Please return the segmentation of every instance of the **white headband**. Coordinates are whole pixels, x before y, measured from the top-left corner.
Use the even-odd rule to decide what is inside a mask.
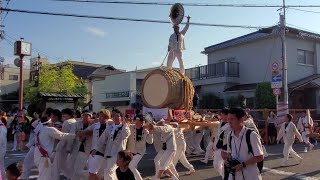
[[[51,123],[51,118],[45,122],[42,123],[42,125],[47,125],[45,124]]]

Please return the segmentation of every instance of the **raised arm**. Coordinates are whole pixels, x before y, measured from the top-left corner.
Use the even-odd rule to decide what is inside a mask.
[[[187,17],[187,22],[184,28],[180,33],[184,35],[185,35],[188,30],[190,22],[190,16]]]
[[[146,136],[146,142],[149,144],[153,144],[153,134],[149,133],[149,131],[147,130],[145,130]]]

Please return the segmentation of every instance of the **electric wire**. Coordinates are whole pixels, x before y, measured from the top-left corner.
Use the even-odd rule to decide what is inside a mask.
[[[55,16],[74,17],[80,18],[97,19],[111,20],[124,21],[142,22],[155,23],[170,24],[170,22],[169,21],[157,20],[143,19],[139,19],[120,17],[112,17],[104,16],[86,15],[76,14],[64,13],[48,12],[40,11],[24,10],[18,9],[0,8],[0,10],[5,11],[13,12],[30,14],[47,15]],[[230,28],[235,28],[254,29],[260,29],[265,27],[263,26],[259,26],[239,25],[234,25],[218,24],[200,23],[192,22],[194,23],[190,23],[190,25],[203,26],[219,27]],[[180,23],[183,24],[187,24],[185,23]]]
[[[176,3],[164,2],[157,2],[137,1],[111,1],[103,0],[105,1],[99,0],[52,0],[50,1],[63,2],[70,2],[87,3],[91,3],[110,4],[118,4],[137,5],[151,5],[166,6],[170,6],[175,4]],[[220,4],[200,3],[181,3],[182,5],[187,6],[209,7],[236,7],[251,8],[255,8],[259,7],[264,8],[281,8],[284,6],[282,5],[276,5],[256,4]],[[320,7],[320,5],[288,5],[285,7]]]

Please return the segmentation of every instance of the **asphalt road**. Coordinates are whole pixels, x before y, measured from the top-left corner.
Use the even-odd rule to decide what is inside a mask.
[[[298,166],[292,157],[289,161],[289,167],[280,167],[282,158],[282,151],[283,145],[266,146],[269,156],[265,160],[265,166],[263,176],[263,180],[320,180],[320,145],[315,147],[313,151],[307,153],[303,153],[303,145],[299,144],[294,145],[294,149],[300,154],[303,159],[302,163]],[[187,169],[178,164],[177,169],[180,175],[180,180],[217,180],[221,179],[216,172],[213,167],[211,161],[206,165],[199,161],[203,158],[203,154],[202,156],[192,156],[188,157],[189,161],[193,164],[196,170],[196,173],[186,176]],[[153,146],[148,146],[147,154],[143,158],[139,165],[139,169],[143,177],[147,179],[154,175],[154,168],[153,159],[155,155],[154,151]],[[7,155],[5,158],[5,164],[8,165],[14,162],[22,162],[26,152],[14,152],[8,151]],[[32,179],[37,179],[37,172],[36,168],[34,168],[30,177]]]

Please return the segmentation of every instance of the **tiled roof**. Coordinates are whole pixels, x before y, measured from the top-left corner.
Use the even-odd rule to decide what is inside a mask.
[[[57,97],[61,98],[59,97],[66,98],[80,98],[84,96],[80,94],[72,94],[68,93],[70,94],[64,93],[54,93],[40,92],[40,94],[39,92],[40,96],[45,97]]]
[[[313,82],[314,81],[319,79],[320,78],[320,74],[316,74],[309,76],[296,81],[292,82],[289,84],[288,85],[289,89],[294,89],[300,87],[301,87],[308,84]]]
[[[240,91],[252,90],[256,89],[257,85],[257,83],[252,83],[250,84],[242,84],[233,86],[228,88],[223,91],[225,92]]]
[[[271,26],[273,27],[265,28],[261,29],[255,32],[248,34],[220,43],[207,47],[204,49],[203,53],[207,54],[208,53],[213,51],[230,47],[243,43],[249,42],[260,39],[277,34],[280,32],[279,26]],[[320,40],[320,34],[307,31],[287,26],[286,29],[287,35],[295,36],[300,38],[307,39]]]

